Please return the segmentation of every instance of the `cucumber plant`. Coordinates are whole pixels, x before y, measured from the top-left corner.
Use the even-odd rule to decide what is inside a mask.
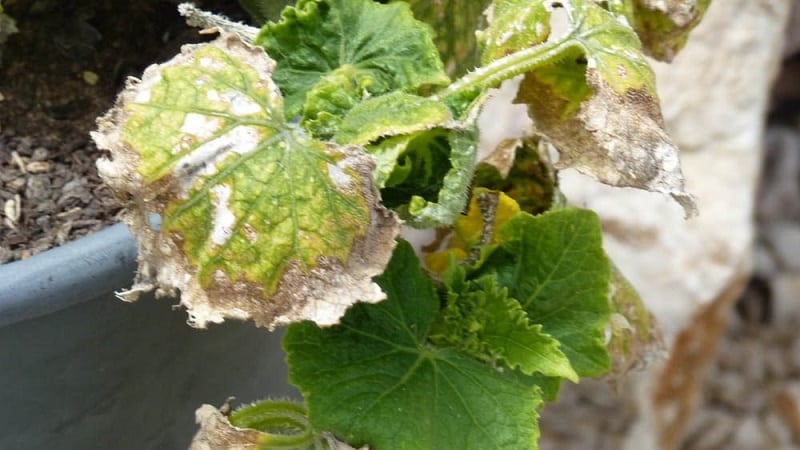
[[[230,23],[182,5],[196,24],[217,24],[217,40],[187,47],[170,61],[147,68],[140,80],[131,79],[92,137],[111,156],[97,161],[100,174],[127,205],[125,220],[139,239],[140,265],[134,287],[119,296],[131,301],[144,291],[179,297],[194,327],[239,318],[269,329],[288,325],[284,340],[291,380],[303,394],[304,404],[266,400],[232,411],[201,407],[196,448],[308,449],[365,447],[376,450],[537,449],[539,410],[556,396],[562,382],[624,373],[655,336],[650,317],[602,251],[600,222],[594,212],[569,206],[558,189],[556,168],[573,167],[607,184],[644,189],[672,196],[691,216],[694,199],[684,191],[677,150],[664,130],[652,72],[645,54],[668,60],[679,50],[708,5],[708,0],[664,2],[644,0],[446,0],[440,1],[301,0],[258,29]],[[535,127],[526,137],[505,141],[488,155],[479,155],[477,118],[492,89],[510,78],[520,80],[515,102],[525,104]],[[436,229],[436,241],[415,251],[404,239],[403,228]],[[250,0],[248,9],[268,11]],[[153,215],[160,216],[160,228],[151,225]]]

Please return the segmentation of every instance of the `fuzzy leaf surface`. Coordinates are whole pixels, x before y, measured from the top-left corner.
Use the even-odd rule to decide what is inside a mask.
[[[383,137],[413,133],[444,125],[452,120],[449,109],[442,103],[431,99],[401,92],[394,92],[389,94],[364,101],[348,112],[341,124],[335,137],[335,141],[344,144],[364,145]]]
[[[387,294],[387,300],[375,305],[358,305],[350,309],[340,325],[324,329],[307,322],[291,325],[284,340],[290,367],[290,380],[299,387],[307,401],[311,421],[316,429],[327,430],[354,446],[367,444],[374,450],[448,450],[537,449],[538,432],[536,410],[541,404],[540,391],[525,378],[510,371],[501,372],[453,349],[442,349],[431,346],[426,340],[439,302],[431,282],[422,272],[411,246],[401,241],[386,271],[375,280]]]
[[[477,278],[488,275],[496,277],[498,285],[507,288],[510,296],[519,301],[531,324],[541,324],[543,332],[555,338],[579,376],[596,376],[607,372],[610,362],[603,335],[610,315],[608,300],[610,273],[609,264],[601,245],[600,221],[592,211],[577,209],[561,209],[535,216],[525,213],[518,213],[502,227],[498,235],[499,246],[486,258],[481,267],[473,276]]]
[[[274,79],[286,98],[286,114],[289,119],[299,114],[306,120],[325,119],[325,113],[341,118],[344,112],[362,100],[365,94],[374,96],[398,90],[412,93],[424,85],[441,85],[449,82],[432,39],[433,35],[429,27],[414,18],[408,5],[402,2],[384,5],[370,0],[299,0],[296,6],[283,10],[281,22],[265,24],[255,43],[264,47],[277,62]],[[321,82],[325,87],[314,87]]]
[[[347,307],[357,301],[379,302],[384,296],[370,278],[381,272],[390,256],[398,226],[394,216],[379,206],[371,181],[372,161],[361,149],[320,142],[284,120],[281,95],[269,76],[274,64],[258,47],[252,47],[228,34],[209,44],[188,46],[170,62],[148,68],[141,82],[129,85],[118,100],[118,106],[102,119],[99,132],[93,135],[99,147],[110,150],[113,160],[102,160],[97,164],[105,180],[121,195],[131,198],[128,222],[140,238],[143,261],[138,282],[131,294],[154,287],[168,293],[181,292],[181,299],[196,326],[229,318],[251,319],[266,327],[307,318],[325,324],[336,323]],[[148,215],[159,214],[162,220],[160,232],[149,227]]]

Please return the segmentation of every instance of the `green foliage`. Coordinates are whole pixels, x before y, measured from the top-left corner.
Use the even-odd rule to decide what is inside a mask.
[[[497,279],[491,276],[481,277],[474,281],[465,282],[463,270],[455,266],[451,275],[462,279],[445,282],[448,288],[458,290],[447,292],[447,303],[442,313],[437,327],[430,338],[438,344],[455,346],[472,355],[491,363],[499,362],[511,369],[518,369],[526,375],[540,373],[547,376],[562,377],[577,383],[578,377],[567,358],[560,350],[558,341],[543,332],[541,325],[531,325],[528,317],[518,300],[508,297],[508,289],[497,287]]]
[[[598,376],[609,369],[609,359],[604,343],[604,330],[609,318],[608,291],[610,271],[608,262],[602,249],[599,220],[592,211],[568,208],[548,212],[539,216],[521,213],[511,218],[499,231],[499,247],[484,260],[474,276],[490,275],[496,277],[498,284],[508,289],[509,296],[517,299],[533,324],[542,324],[542,330],[556,339],[575,370],[581,376]]]
[[[425,85],[441,85],[449,81],[432,40],[432,33],[428,27],[414,20],[410,10],[404,2],[381,6],[369,0],[299,0],[296,6],[283,10],[281,22],[266,24],[254,43],[263,47],[278,63],[273,78],[286,99],[285,114],[290,119],[299,114],[304,121],[333,122],[362,100],[365,94],[375,96],[395,91],[413,92]],[[331,137],[324,132],[331,129],[323,127],[321,137]]]
[[[369,0],[299,0],[261,28],[253,46],[228,33],[211,43],[188,47],[172,61],[148,69],[139,83],[131,83],[93,137],[114,159],[99,161],[100,174],[129,203],[127,221],[141,240],[142,269],[129,297],[148,289],[181,294],[196,326],[228,318],[251,319],[266,327],[291,323],[284,341],[292,380],[301,390],[309,407],[265,401],[237,410],[228,418],[214,410],[202,413],[225,436],[236,435],[247,449],[348,448],[331,437],[376,450],[434,450],[537,449],[539,408],[556,397],[561,381],[626,372],[658,338],[649,317],[631,287],[612,269],[602,249],[600,222],[594,213],[561,205],[553,168],[541,157],[532,138],[502,144],[477,170],[478,116],[488,88],[523,74],[517,101],[526,104],[542,138],[562,153],[557,167],[574,167],[608,183],[669,193],[691,211],[694,203],[683,190],[677,152],[664,131],[652,72],[643,53],[676,52],[691,27],[652,1],[534,0],[373,2]],[[435,252],[424,254],[426,272],[407,242],[396,243],[400,217],[413,228],[440,228]],[[243,2],[258,21],[275,17],[266,0]],[[472,39],[483,6],[490,3],[486,26]],[[559,37],[552,37],[555,15],[563,16],[567,28]],[[479,60],[480,66],[451,82],[445,72],[459,74]],[[163,218],[160,232],[148,226],[151,213]],[[708,1],[699,0],[694,24]],[[669,41],[659,48],[658,35]]]
[[[387,295],[387,300],[376,305],[351,307],[340,325],[324,329],[308,323],[291,324],[284,340],[290,367],[290,380],[299,386],[308,404],[311,421],[315,426],[332,431],[337,436],[356,446],[367,444],[376,450],[393,449],[440,450],[534,448],[538,434],[536,411],[541,404],[539,389],[524,377],[511,371],[501,372],[454,349],[431,346],[426,338],[440,303],[430,280],[422,271],[410,245],[401,242],[383,275],[375,279]]]

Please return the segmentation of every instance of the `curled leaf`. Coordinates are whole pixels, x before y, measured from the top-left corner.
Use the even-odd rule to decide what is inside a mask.
[[[164,64],[149,67],[140,82],[131,82],[119,97],[116,107],[100,120],[99,132],[92,134],[99,148],[111,151],[111,158],[97,162],[102,177],[120,196],[129,199],[126,221],[140,240],[140,266],[136,285],[122,296],[134,301],[138,292],[157,288],[158,293],[173,295],[181,292],[181,302],[189,311],[191,324],[199,327],[228,318],[253,319],[258,325],[270,327],[308,318],[322,325],[334,324],[353,302],[378,302],[385,296],[371,278],[380,273],[390,257],[399,225],[394,215],[380,206],[371,180],[374,162],[361,148],[320,142],[284,120],[282,96],[270,77],[274,64],[262,49],[248,45],[234,35],[225,35],[211,43],[184,47],[181,54]],[[152,213],[162,217],[161,230],[154,230],[148,221]]]
[[[700,21],[712,0],[634,0],[635,6],[633,10],[633,25],[647,52],[650,56],[663,61],[670,62],[683,47],[688,39],[690,31],[694,29]]]
[[[202,405],[195,413],[197,423],[201,425],[188,450],[356,450],[350,446],[337,440],[326,433],[318,434],[314,432],[307,418],[307,414],[303,405],[287,401],[272,401],[268,400],[244,406],[227,415],[219,409],[207,404]],[[369,450],[366,446],[359,450]]]
[[[645,367],[663,351],[663,343],[660,332],[654,318],[647,310],[637,292],[617,268],[612,265],[609,296],[611,312],[610,320],[606,328],[606,336],[607,346],[611,360],[611,368],[605,379],[613,383],[625,376],[630,371],[640,367]]]
[[[564,7],[570,29],[564,39],[564,50],[560,58],[551,64],[528,73],[522,81],[516,101],[527,104],[537,130],[559,150],[561,158],[554,165],[558,168],[572,167],[609,185],[638,188],[670,195],[682,205],[688,217],[697,213],[693,198],[685,192],[677,149],[665,131],[652,71],[642,51],[637,36],[630,27],[590,0],[570,0],[556,3]]]
[[[402,135],[430,129],[437,126],[442,126],[452,121],[452,117],[447,107],[441,102],[427,98],[401,92],[395,92],[367,100],[353,108],[344,118],[335,137],[336,143],[364,145],[373,142],[382,137]]]

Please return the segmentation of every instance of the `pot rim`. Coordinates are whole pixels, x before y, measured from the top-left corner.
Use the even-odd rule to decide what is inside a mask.
[[[45,315],[102,296],[131,285],[136,268],[136,240],[123,223],[118,223],[73,241],[38,254],[26,259],[0,265],[0,327],[6,326]]]

